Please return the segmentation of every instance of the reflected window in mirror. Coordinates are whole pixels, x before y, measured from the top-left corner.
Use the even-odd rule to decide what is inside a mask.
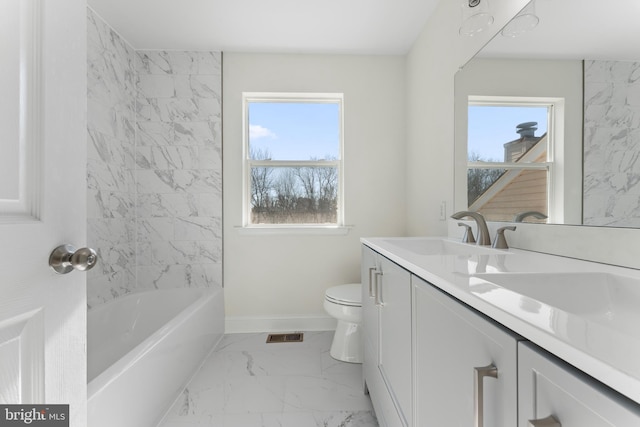
[[[467,197],[469,210],[480,212],[490,221],[518,221],[545,223],[550,214],[554,210],[552,194],[557,185],[553,184],[554,156],[554,148],[557,142],[553,140],[554,103],[547,100],[514,97],[497,99],[493,97],[469,97],[468,109],[467,168]]]

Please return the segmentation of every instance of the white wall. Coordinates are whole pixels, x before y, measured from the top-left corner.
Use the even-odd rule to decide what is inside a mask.
[[[453,213],[454,147],[454,75],[498,30],[526,4],[527,0],[493,0],[490,4],[495,20],[489,31],[470,38],[457,35],[460,22],[459,1],[443,0],[427,23],[423,31],[407,56],[407,159],[407,222],[409,235],[447,235],[447,222],[440,219],[440,203],[445,200],[447,207],[447,216]]]
[[[401,236],[405,234],[405,113],[404,58],[399,56],[360,56],[245,54],[225,53],[223,59],[223,103],[224,277],[227,320],[227,332],[247,331],[321,329],[330,327],[333,323],[322,308],[325,289],[331,286],[360,281],[360,251],[359,238],[363,236]],[[242,224],[242,92],[262,92],[343,92],[344,98],[345,222],[353,227],[347,235],[244,235],[236,228]]]
[[[308,325],[323,325],[324,313],[322,307],[323,292],[328,286],[359,280],[359,237],[379,235],[446,235],[450,221],[440,221],[440,201],[447,202],[447,216],[453,212],[454,174],[454,75],[525,4],[526,0],[492,0],[491,6],[495,21],[491,31],[473,38],[459,37],[460,14],[457,1],[443,0],[406,57],[379,57],[225,54],[223,62],[224,186],[224,279],[229,332],[244,330],[304,329]],[[241,91],[320,91],[345,93],[347,202],[346,221],[356,227],[346,236],[241,236],[234,227],[241,225]],[[635,245],[629,238],[637,230],[601,229],[566,226],[538,226],[524,223],[510,237],[511,246],[625,265],[640,265],[634,254],[640,253],[640,238]]]

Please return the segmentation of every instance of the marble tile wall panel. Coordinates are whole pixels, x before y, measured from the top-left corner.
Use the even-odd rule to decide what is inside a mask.
[[[583,190],[584,210],[583,223],[589,225],[603,225],[629,227],[640,227],[640,62],[606,61],[585,61],[584,126],[584,186]]]
[[[87,199],[88,231],[87,244],[99,253],[99,264],[87,273],[89,307],[101,304],[135,289],[136,238],[135,220],[135,53],[133,49],[89,8],[87,14],[88,26],[88,89],[87,93],[88,115],[88,131],[87,135],[88,153]]]
[[[222,225],[221,110],[221,55],[214,52],[136,51],[137,90],[136,94],[137,126],[135,158],[136,168],[137,250],[137,284],[138,288],[197,287],[222,286]]]
[[[88,245],[98,250],[100,262],[88,275],[88,307],[104,303],[126,293],[147,289],[160,288],[222,286],[221,72],[220,52],[136,51],[93,11],[88,8],[88,178]]]

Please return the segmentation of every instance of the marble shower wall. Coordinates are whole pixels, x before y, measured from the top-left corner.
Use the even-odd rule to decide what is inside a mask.
[[[135,288],[135,196],[135,99],[136,87],[134,50],[92,11],[88,8],[88,54],[88,91],[87,96],[88,118],[88,194],[87,203],[88,231],[87,244],[98,251],[99,261],[96,267],[88,272],[88,303],[89,307],[108,301]]]
[[[585,61],[584,92],[584,160],[583,223],[587,225],[603,225],[625,227],[640,227],[640,62],[606,61]]]
[[[136,55],[137,89],[136,177],[137,183],[137,287],[142,288],[169,288],[179,286],[207,287],[222,285],[222,177],[221,134],[221,54],[216,52],[138,51]]]
[[[221,78],[221,56],[220,52],[136,51],[92,10],[88,8],[88,245],[99,251],[99,265],[88,273],[88,307],[101,304],[124,294],[146,289],[162,288],[222,286]]]

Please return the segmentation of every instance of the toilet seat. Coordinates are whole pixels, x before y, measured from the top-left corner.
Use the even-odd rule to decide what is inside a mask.
[[[326,290],[325,295],[325,299],[330,302],[335,304],[354,307],[361,307],[362,303],[361,286],[360,284],[348,284],[346,285],[341,285],[332,287]]]

